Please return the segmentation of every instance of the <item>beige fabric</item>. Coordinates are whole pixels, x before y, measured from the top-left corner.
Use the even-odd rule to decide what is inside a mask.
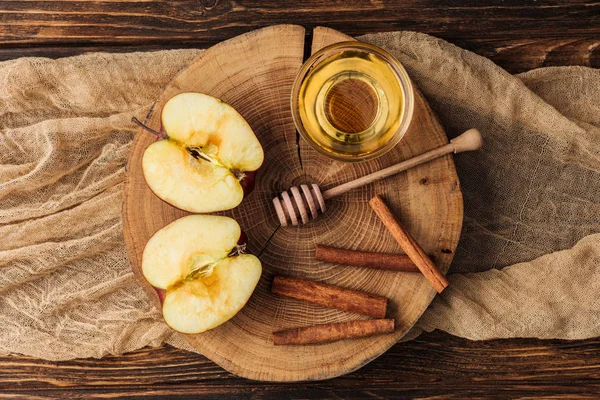
[[[44,59],[23,59],[0,63],[0,320],[0,346],[2,350],[55,360],[77,357],[100,357],[108,353],[118,354],[147,345],[158,345],[171,335],[170,331],[161,321],[160,313],[147,300],[143,291],[135,282],[129,269],[122,233],[121,210],[124,170],[129,146],[136,129],[129,123],[132,115],[142,118],[171,76],[196,55],[198,51],[174,51],[157,53],[109,55],[97,54],[53,61]]]
[[[500,271],[495,269],[477,273],[451,275],[448,292],[436,300],[419,322],[418,327],[427,330],[440,329],[462,337],[479,340],[491,338],[526,337],[576,339],[600,336],[600,278],[600,233],[584,238],[571,249],[552,253],[527,263],[522,263],[507,267]]]
[[[598,292],[600,284],[600,234],[600,191],[600,71],[584,68],[544,68],[515,78],[485,59],[423,34],[397,32],[362,37],[393,52],[402,62],[439,115],[451,137],[474,125],[484,133],[486,147],[480,152],[455,156],[465,200],[465,225],[452,270],[451,287],[436,299],[410,336],[422,330],[443,329],[450,333],[476,339],[521,336],[574,339],[600,335]],[[115,354],[168,341],[179,347],[185,344],[171,333],[134,281],[127,262],[122,234],[121,195],[127,151],[136,130],[129,120],[132,115],[142,118],[171,76],[193,59],[198,50],[121,54],[93,54],[58,60],[31,58],[0,63],[0,319],[0,350],[54,360]]]

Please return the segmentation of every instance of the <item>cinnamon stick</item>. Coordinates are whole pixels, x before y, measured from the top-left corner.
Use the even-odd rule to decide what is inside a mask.
[[[437,291],[440,293],[450,284],[446,278],[427,255],[411,235],[402,227],[381,197],[378,195],[370,200],[369,204],[403,250],[410,258]]]
[[[271,291],[275,294],[324,306],[330,308],[353,312],[377,318],[385,318],[388,300],[386,297],[318,282],[304,279],[282,276],[274,277]]]
[[[274,345],[300,345],[326,343],[346,339],[366,337],[381,334],[394,332],[394,319],[378,319],[374,320],[367,320],[325,324],[307,327],[283,330],[273,333]]]
[[[419,272],[419,270],[407,255],[353,250],[344,249],[320,244],[317,244],[315,256],[317,261],[322,261],[353,266],[407,272]]]

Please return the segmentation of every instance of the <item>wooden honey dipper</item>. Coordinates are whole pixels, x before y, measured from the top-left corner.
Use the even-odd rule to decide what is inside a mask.
[[[319,214],[326,211],[325,201],[351,190],[388,177],[416,166],[438,158],[447,154],[476,150],[482,147],[482,138],[480,132],[476,129],[469,129],[445,145],[386,168],[332,188],[322,192],[317,184],[294,186],[273,199],[273,203],[279,220],[282,226],[286,226],[290,223],[295,226],[301,222],[306,225],[311,219],[316,219]]]

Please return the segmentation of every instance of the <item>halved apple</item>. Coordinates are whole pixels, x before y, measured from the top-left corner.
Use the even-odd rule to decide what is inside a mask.
[[[260,278],[262,269],[259,259],[251,254],[244,254],[245,243],[239,244],[240,238],[244,236],[237,222],[229,217],[209,215],[191,215],[176,220],[155,233],[148,242],[142,255],[142,272],[150,284],[156,288],[162,303],[162,313],[167,324],[175,330],[184,333],[200,333],[218,326],[230,319],[245,305],[253,292]]]
[[[196,213],[204,213],[231,209],[239,205],[245,195],[253,189],[255,172],[263,163],[264,153],[260,143],[248,123],[233,107],[214,97],[199,93],[183,93],[173,97],[164,105],[161,115],[161,131],[157,132],[144,126],[148,130],[164,138],[147,147],[142,160],[142,168],[145,179],[151,190],[161,199],[181,209]]]

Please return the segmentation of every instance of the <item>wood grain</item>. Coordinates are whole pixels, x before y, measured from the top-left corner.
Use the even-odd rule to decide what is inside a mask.
[[[420,31],[437,36],[489,58],[513,73],[543,66],[570,65],[600,66],[600,4],[587,1],[515,0],[508,2],[497,0],[483,2],[468,0],[357,1],[335,1],[316,0],[281,2],[275,1],[189,0],[167,1],[163,0],[75,1],[56,0],[44,1],[2,0],[0,7],[0,59],[4,60],[26,55],[58,57],[93,51],[128,51],[191,47],[205,48],[232,37],[267,25],[287,23],[300,24],[309,30],[318,25],[330,26],[352,36],[368,33],[401,30]]]
[[[0,357],[0,397],[89,398],[111,398],[119,396],[149,399],[191,398],[216,399],[330,399],[435,398],[440,399],[540,397],[597,398],[600,393],[600,339],[569,341],[524,339],[500,340],[473,342],[438,332],[423,335],[411,342],[396,344],[382,356],[354,373],[324,382],[282,383],[266,383],[246,380],[228,373],[203,356],[168,347],[143,349],[120,357],[110,356],[100,359],[73,360],[58,363],[25,357]]]
[[[263,275],[252,297],[244,308],[232,320],[206,333],[186,336],[187,341],[199,351],[229,371],[254,379],[269,380],[308,380],[329,378],[355,370],[379,355],[391,346],[411,328],[433,299],[435,291],[421,274],[406,274],[380,270],[351,269],[315,261],[314,253],[317,243],[334,244],[349,248],[393,252],[399,247],[382,227],[368,205],[368,200],[376,193],[383,194],[424,249],[435,257],[438,268],[444,272],[448,270],[458,241],[462,224],[462,196],[452,157],[447,155],[403,173],[355,190],[330,200],[328,213],[308,225],[299,227],[280,227],[272,205],[274,195],[297,183],[317,183],[323,188],[331,187],[381,169],[448,143],[444,130],[424,99],[417,91],[412,122],[401,143],[383,156],[365,163],[344,163],[331,160],[319,154],[298,138],[292,122],[289,98],[292,84],[303,58],[304,31],[300,26],[284,25],[261,29],[235,38],[207,50],[172,80],[157,101],[146,122],[149,127],[159,127],[161,107],[174,95],[186,91],[197,91],[213,95],[231,104],[250,123],[265,151],[265,162],[257,175],[256,188],[236,209],[224,213],[236,219],[249,238],[248,250],[261,258]],[[396,330],[393,334],[298,348],[273,346],[272,331],[324,323],[333,323],[358,319],[358,315],[278,297],[269,292],[273,275],[301,277],[390,298],[388,317],[396,320]],[[130,150],[123,211],[125,239],[132,268],[149,295],[157,301],[155,292],[141,275],[141,256],[145,245],[152,234],[184,213],[158,199],[147,187],[141,169],[142,154],[155,138],[140,130]],[[313,48],[350,38],[336,31],[323,28],[314,31]],[[430,184],[422,184],[424,176]]]
[[[170,44],[174,41],[214,44],[215,36],[230,37],[239,34],[241,29],[249,30],[277,23],[300,24],[310,28],[321,25],[343,30],[350,35],[379,31],[410,30],[425,32],[452,39],[479,35],[485,29],[487,38],[528,38],[533,36],[548,37],[553,30],[579,37],[591,36],[600,31],[600,4],[574,0],[560,2],[545,0],[533,4],[527,0],[514,0],[508,3],[501,0],[479,1],[410,0],[402,2],[362,1],[291,0],[283,4],[275,1],[245,0],[181,0],[175,1],[153,0],[87,1],[63,0],[39,1],[3,0],[0,12],[2,44],[17,45],[43,43]]]
[[[575,65],[600,68],[600,34],[595,34],[595,38],[579,38],[561,34],[560,38],[546,38],[532,37],[528,39],[512,39],[508,38],[492,39],[483,39],[475,37],[451,39],[447,38],[450,42],[475,53],[488,58],[511,73],[518,73],[542,67]],[[93,52],[102,52],[121,53],[139,51],[155,51],[167,49],[194,48],[204,48],[214,44],[220,40],[211,41],[204,43],[185,43],[179,41],[175,43],[150,45],[146,44],[132,45],[128,44],[122,45],[91,44],[85,45],[74,44],[44,45],[40,43],[33,45],[19,45],[19,47],[0,47],[0,61],[8,60],[22,57],[42,57],[57,58],[78,55]],[[377,31],[378,22],[374,20],[374,27],[373,31]],[[367,28],[359,34],[371,33]],[[249,29],[240,29],[239,33],[247,32]],[[477,34],[486,37],[485,31]],[[222,41],[231,37],[223,35]],[[216,33],[214,38],[221,38]]]

